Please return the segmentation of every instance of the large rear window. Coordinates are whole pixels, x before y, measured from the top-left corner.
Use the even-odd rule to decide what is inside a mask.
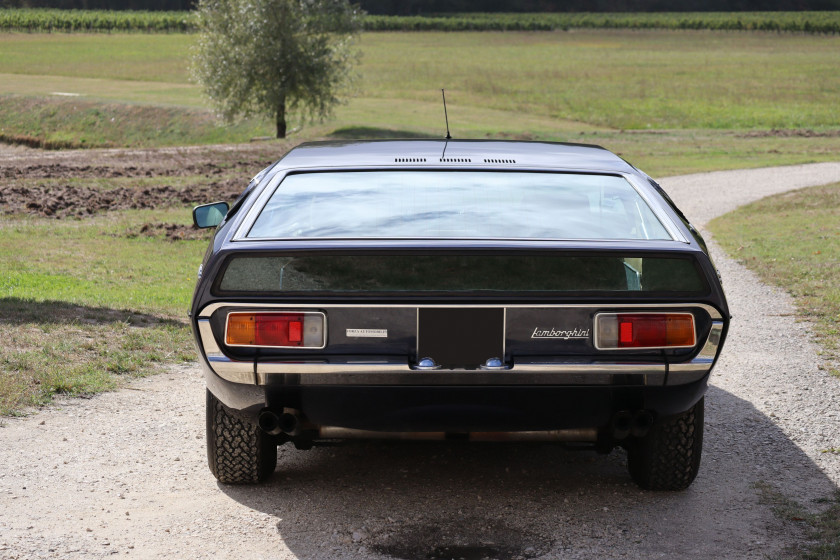
[[[627,180],[621,176],[532,172],[452,171],[357,171],[290,174],[278,185],[247,234],[250,239],[327,238],[566,239],[672,240],[671,236],[644,200]]]

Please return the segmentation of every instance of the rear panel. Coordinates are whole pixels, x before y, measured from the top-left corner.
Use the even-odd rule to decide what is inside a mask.
[[[602,359],[645,360],[661,363],[685,361],[694,356],[708,336],[713,322],[721,320],[720,313],[707,305],[606,305],[497,305],[335,304],[318,306],[309,304],[232,304],[218,303],[204,309],[200,320],[210,325],[215,344],[227,357],[242,361],[280,361],[324,360],[326,364],[381,359],[415,366],[426,356],[445,369],[479,370],[491,358],[499,358],[507,368],[520,362],[564,358],[594,360]],[[598,314],[621,312],[641,313],[690,313],[694,319],[697,344],[691,348],[600,350],[595,346],[595,319]],[[326,345],[323,349],[233,346],[224,344],[228,317],[256,311],[299,313],[303,311],[323,314],[326,319]]]

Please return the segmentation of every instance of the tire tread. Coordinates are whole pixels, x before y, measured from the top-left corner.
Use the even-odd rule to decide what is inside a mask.
[[[689,487],[698,473],[702,452],[704,413],[704,399],[701,400],[685,413],[660,419],[652,427],[649,433],[631,444],[628,450],[628,469],[635,482],[643,488],[653,490],[683,490]]]
[[[251,484],[265,481],[273,472],[276,465],[277,447],[272,438],[260,430],[256,423],[245,416],[225,406],[208,390],[206,406],[207,420],[207,447],[209,468],[214,476],[221,482],[227,484]]]

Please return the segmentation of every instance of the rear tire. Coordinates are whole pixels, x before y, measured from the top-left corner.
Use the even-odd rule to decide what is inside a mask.
[[[206,395],[207,452],[209,468],[218,481],[227,484],[245,484],[263,482],[275,471],[277,457],[277,446],[272,437],[260,430],[256,422],[242,414],[223,405],[208,389]]]
[[[704,413],[704,399],[702,399],[688,411],[674,416],[658,419],[653,425],[647,435],[628,444],[628,469],[632,478],[640,487],[650,490],[684,490],[692,483],[698,473],[701,457],[703,437]]]

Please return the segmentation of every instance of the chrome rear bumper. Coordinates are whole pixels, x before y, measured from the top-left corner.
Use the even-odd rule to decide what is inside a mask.
[[[265,386],[282,384],[303,385],[440,385],[477,386],[498,385],[636,385],[649,386],[680,385],[700,380],[711,371],[720,346],[724,322],[714,321],[704,344],[699,353],[690,361],[671,364],[610,360],[598,361],[561,358],[517,359],[510,367],[500,370],[439,370],[423,371],[413,368],[407,361],[392,358],[348,359],[333,358],[316,360],[246,361],[232,360],[223,354],[215,341],[208,318],[199,318],[197,324],[206,367],[214,374],[229,382]]]

